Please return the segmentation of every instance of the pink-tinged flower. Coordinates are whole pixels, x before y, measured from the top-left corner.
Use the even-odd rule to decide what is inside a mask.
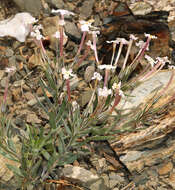
[[[168,63],[170,64],[170,61],[167,56],[165,57],[161,57],[163,58],[160,57],[158,57],[155,59],[163,64]]]
[[[87,21],[81,20],[79,21],[81,30],[83,32],[89,32],[90,31],[90,27],[93,27],[91,26],[94,21],[94,19],[93,21],[92,19]]]
[[[60,26],[64,26],[66,24],[64,20],[65,19],[60,19],[58,22],[58,23]]]
[[[124,38],[117,38],[118,42],[119,42],[126,45],[130,42],[128,41]]]
[[[103,87],[105,88],[98,88],[98,95],[102,97],[106,97],[111,94],[112,94],[112,90],[107,88],[108,87]]]
[[[76,15],[72,12],[67,10],[62,9],[58,9],[56,10],[52,9],[52,11],[50,12],[58,14],[56,13],[58,13],[62,15]]]
[[[116,69],[116,66],[108,65],[99,65],[98,68],[102,70],[105,69],[109,70],[112,69]]]
[[[54,37],[58,39],[60,38],[60,32],[58,31],[57,30],[53,36]]]
[[[135,41],[139,38],[137,37],[132,34],[130,34],[130,39],[134,40]]]
[[[42,25],[35,25],[35,27],[34,25],[30,34],[33,38],[35,38],[39,41],[44,38],[40,31],[42,29],[43,29]]]
[[[124,97],[124,94],[122,90],[121,89],[121,82],[117,83],[119,84],[115,83],[113,84],[112,89],[117,92],[118,95]]]
[[[108,43],[113,43],[117,44],[120,43],[119,40],[115,39],[117,40],[105,41]]]
[[[118,83],[113,83],[112,88],[114,90],[118,89],[118,91],[121,87],[121,81],[117,84]]]
[[[32,31],[30,34],[34,39],[35,37],[37,41],[38,39],[38,41],[44,38],[42,34],[41,34],[39,30],[37,31]]]
[[[144,48],[144,47],[146,44],[147,43],[141,40],[138,41],[140,42],[136,42],[135,45],[141,49]],[[149,51],[149,43],[148,46],[146,48],[147,51]]]
[[[94,72],[92,79],[93,80],[98,79],[96,80],[101,81],[102,79],[102,75],[101,77],[100,73],[96,72]]]
[[[68,79],[71,77],[74,77],[75,75],[76,74],[72,74],[72,69],[67,70],[64,68],[62,68],[62,70],[63,78],[67,80]]]
[[[151,39],[157,39],[157,37],[153,35],[145,33],[144,32],[145,37],[147,37]]]
[[[86,41],[86,45],[89,46],[94,52],[94,46],[90,40],[89,39],[87,43]]]
[[[5,70],[6,73],[11,73],[15,71],[16,71],[16,67],[14,66],[10,67],[6,67]]]
[[[174,71],[175,67],[174,65],[169,65],[168,67],[169,69],[173,69]]]
[[[154,65],[157,64],[157,61],[156,61],[149,56],[147,55],[145,55],[145,59],[150,63],[151,67],[152,67],[156,66]]]

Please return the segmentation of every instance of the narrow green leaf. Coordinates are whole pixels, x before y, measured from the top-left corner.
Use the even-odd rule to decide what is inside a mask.
[[[13,165],[7,164],[6,163],[7,168],[13,172],[15,174],[20,177],[24,177],[22,173],[21,174],[21,170],[17,167]]]

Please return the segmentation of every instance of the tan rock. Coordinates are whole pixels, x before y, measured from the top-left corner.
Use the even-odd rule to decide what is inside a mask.
[[[169,182],[169,183],[173,188],[174,190],[175,188],[175,173],[174,172],[170,174],[168,182]]]
[[[165,175],[169,173],[173,168],[173,164],[170,162],[167,163],[166,162],[163,166],[158,169],[159,176],[160,175]]]

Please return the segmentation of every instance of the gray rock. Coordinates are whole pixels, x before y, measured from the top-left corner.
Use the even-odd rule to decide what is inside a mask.
[[[79,31],[77,27],[76,27],[75,23],[67,21],[66,20],[65,29],[66,33],[67,33],[75,37],[76,38],[80,39],[81,37],[80,29]]]
[[[93,91],[92,90],[88,90],[88,91],[83,92],[80,97],[78,101],[80,105],[81,106],[85,106],[90,100],[93,93]]]
[[[100,178],[96,175],[95,175],[89,171],[83,168],[77,166],[73,166],[69,165],[70,166],[65,166],[67,167],[63,168],[63,172],[62,170],[64,176],[72,179],[78,180],[84,183],[87,183],[92,181],[95,180],[99,179]]]
[[[143,2],[137,2],[132,4],[131,3],[130,8],[134,14],[135,15],[143,15],[147,14],[151,12],[153,8],[152,7],[149,3]]]
[[[111,180],[115,180],[116,181],[119,183],[121,183],[125,181],[124,177],[121,177],[120,175],[113,172],[112,171],[109,175],[109,179]]]
[[[12,49],[8,48],[7,47],[5,55],[8,57],[9,57],[13,56],[14,52]]]
[[[92,78],[95,71],[95,67],[93,66],[88,66],[85,71],[84,76],[84,78],[87,83],[91,81]]]
[[[144,102],[145,98],[149,96],[152,93],[157,91],[155,90],[165,86],[168,82],[171,76],[172,72],[173,71],[160,71],[151,78],[145,81],[135,88],[134,89],[132,92],[126,92],[131,96],[126,98],[128,99],[124,99],[124,97],[120,103],[119,102],[118,108],[121,109],[125,109],[129,111],[131,109],[135,108],[140,105],[140,104]]]
[[[139,151],[132,151],[128,152],[126,155],[120,157],[121,161],[125,163],[128,162],[136,161],[137,160],[142,156],[143,152]]]
[[[59,9],[63,9],[64,7],[64,1],[62,0],[46,0],[47,3]]]
[[[11,0],[19,7],[20,11],[25,11],[31,13],[36,16],[37,16],[39,15],[41,10],[42,10],[42,5],[41,0]]]
[[[93,8],[95,0],[88,0],[84,1],[82,6],[80,10],[80,18],[82,19],[86,19],[92,15]]]

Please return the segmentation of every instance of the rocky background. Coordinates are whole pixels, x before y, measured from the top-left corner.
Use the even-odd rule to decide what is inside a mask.
[[[54,179],[58,179],[63,176],[72,182],[77,182],[77,187],[65,187],[65,189],[77,189],[80,185],[82,189],[103,190],[160,190],[175,189],[175,134],[174,130],[175,126],[175,105],[173,101],[167,103],[167,98],[174,95],[174,82],[158,103],[154,105],[154,108],[164,105],[158,113],[148,113],[145,123],[152,123],[145,125],[144,129],[140,131],[129,132],[120,134],[116,136],[116,140],[111,142],[101,142],[94,145],[95,149],[94,153],[87,161],[83,160],[75,162],[73,165],[66,166],[55,173]],[[18,70],[10,85],[10,91],[8,95],[8,105],[9,113],[17,126],[21,127],[26,123],[38,125],[46,125],[46,116],[37,106],[33,94],[34,90],[42,100],[43,95],[38,84],[38,79],[43,76],[40,67],[40,62],[37,58],[37,52],[34,45],[29,42],[22,44],[13,39],[7,38],[6,39],[0,38],[0,99],[2,101],[6,78],[5,67],[16,65]],[[103,20],[111,11],[115,4],[115,1],[109,0],[76,0],[72,1],[56,0],[1,0],[0,9],[0,20],[7,18],[19,12],[26,11],[37,17],[44,27],[43,33],[50,36],[56,31],[55,19],[51,13],[51,8],[60,9],[66,9],[73,12],[77,15],[75,18],[68,20],[65,29],[69,36],[74,36],[74,41],[69,39],[67,43],[66,48],[69,60],[73,58],[77,50],[79,41],[81,34],[76,22],[80,19],[85,19],[95,18],[95,26],[102,26]],[[126,1],[135,15],[144,15],[154,11],[164,10],[169,12],[168,23],[171,35],[171,41],[175,40],[175,0],[130,0]],[[151,97],[151,92],[161,85],[166,85],[171,74],[171,71],[165,70],[161,72],[136,89],[132,93],[137,95],[137,99],[132,99],[133,103],[127,106],[133,107],[142,102],[148,103]],[[75,82],[75,86],[79,84],[78,89],[83,94],[80,98],[80,102],[82,106],[86,104],[88,100],[88,91],[84,91],[87,87],[87,82],[91,76],[89,72],[93,70],[93,67],[89,67],[83,76],[82,83]],[[5,162],[0,156],[1,167],[0,174],[5,182],[12,178],[12,174],[3,166]],[[53,51],[56,46],[52,40],[48,49],[48,53],[52,58],[54,55]],[[172,47],[168,46],[168,50],[173,63],[172,53],[173,53]],[[130,125],[144,125],[139,122]],[[120,124],[116,124],[116,128],[120,128]],[[57,188],[54,183],[52,188]],[[6,172],[6,175],[1,174]]]

